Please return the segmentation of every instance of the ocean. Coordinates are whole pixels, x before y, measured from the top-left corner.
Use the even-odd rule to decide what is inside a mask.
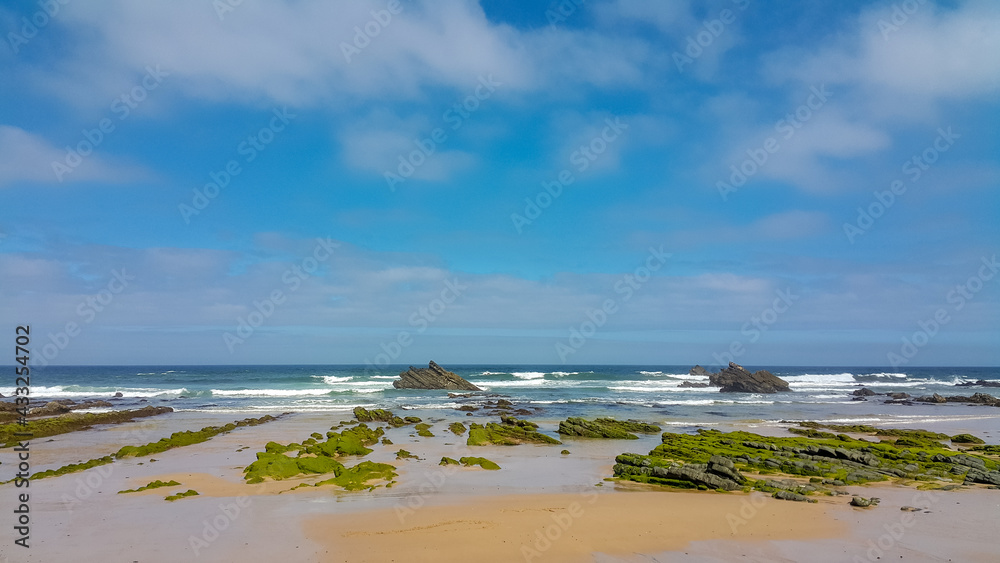
[[[489,393],[504,396],[520,407],[539,409],[533,418],[551,420],[574,416],[607,416],[652,420],[678,427],[788,420],[830,420],[844,423],[917,422],[943,416],[974,416],[984,412],[981,407],[958,405],[885,405],[877,397],[866,401],[852,401],[848,394],[863,385],[878,393],[904,392],[917,396],[935,393],[970,395],[976,392],[996,393],[995,389],[955,387],[956,382],[1000,379],[1000,367],[928,367],[891,371],[877,367],[774,367],[766,369],[789,382],[792,392],[772,394],[722,394],[715,388],[681,388],[683,381],[703,381],[707,378],[687,375],[691,366],[658,366],[444,365]],[[133,408],[148,405],[169,406],[180,412],[242,413],[313,412],[349,413],[356,406],[402,410],[450,410],[484,398],[449,398],[447,390],[395,390],[391,384],[408,365],[390,366],[377,371],[358,365],[303,365],[291,366],[52,366],[32,371],[31,399],[38,405],[52,399],[112,399],[116,408]],[[9,398],[14,392],[12,376],[8,386],[0,386],[0,393]]]

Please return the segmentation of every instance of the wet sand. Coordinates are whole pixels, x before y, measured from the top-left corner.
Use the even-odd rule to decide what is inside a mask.
[[[681,548],[692,541],[715,539],[781,539],[814,540],[840,537],[848,528],[814,505],[762,499],[755,517],[737,526],[740,512],[749,502],[748,495],[737,494],[633,491],[610,494],[542,495],[512,495],[461,499],[457,504],[367,512],[362,514],[318,516],[305,520],[306,537],[323,545],[329,561],[372,562],[401,561],[449,563],[471,561],[490,562],[531,561],[571,562],[590,560],[592,554],[625,555]]]
[[[156,562],[196,561],[526,561],[868,561],[869,541],[883,543],[881,560],[996,561],[1000,556],[1000,491],[972,490],[937,493],[928,513],[902,513],[898,507],[911,502],[916,489],[881,485],[849,488],[855,494],[882,497],[881,507],[857,510],[846,505],[850,497],[820,497],[819,505],[779,501],[760,494],[664,491],[632,483],[607,482],[615,454],[627,451],[645,453],[659,442],[659,434],[628,441],[565,438],[562,446],[536,445],[471,447],[447,429],[448,423],[493,420],[450,413],[407,411],[433,423],[434,438],[416,437],[412,426],[386,430],[393,445],[375,445],[368,457],[343,460],[348,466],[365,459],[397,466],[396,485],[371,491],[346,492],[333,487],[306,488],[288,492],[294,485],[322,480],[317,476],[247,486],[241,473],[268,441],[292,443],[352,417],[349,413],[291,415],[260,426],[241,428],[203,443],[32,483],[32,550],[12,549],[12,529],[4,525],[0,555],[14,561],[93,560]],[[176,413],[135,424],[97,428],[32,442],[33,472],[106,455],[124,445],[151,442],[177,431],[227,423],[254,415]],[[483,456],[501,465],[501,471],[438,466],[441,457]],[[951,422],[993,442],[994,420]],[[139,487],[157,479],[178,481],[182,485],[123,495],[117,491]],[[200,495],[166,503],[164,496],[191,488]],[[889,533],[905,514],[913,517],[898,540]],[[11,450],[0,450],[0,472],[10,470]],[[403,447],[420,460],[395,460],[395,452]],[[0,486],[5,503],[17,493],[11,484]],[[782,431],[765,425],[746,429],[764,434]],[[539,418],[545,429],[555,426]]]

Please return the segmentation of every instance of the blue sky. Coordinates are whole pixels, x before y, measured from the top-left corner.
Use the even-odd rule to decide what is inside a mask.
[[[622,0],[553,3],[484,1],[247,2],[228,10],[226,1],[69,2],[50,15],[36,2],[3,2],[0,12],[0,307],[5,327],[31,323],[38,357],[51,364],[234,363],[569,363],[711,364],[730,359],[750,365],[999,365],[997,268],[1000,152],[1000,8],[993,2],[767,2],[750,0],[658,3]]]

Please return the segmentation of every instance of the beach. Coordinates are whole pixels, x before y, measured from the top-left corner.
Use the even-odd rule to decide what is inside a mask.
[[[1000,493],[979,484],[948,491],[921,491],[916,486],[885,482],[839,487],[843,495],[815,497],[818,502],[788,502],[757,491],[682,490],[613,478],[616,455],[627,452],[644,454],[660,444],[660,433],[640,433],[635,440],[581,438],[556,434],[561,419],[542,408],[513,402],[508,411],[530,406],[538,431],[563,443],[471,446],[449,427],[498,423],[496,394],[483,393],[451,398],[439,391],[440,400],[460,401],[479,410],[416,408],[395,411],[400,415],[420,418],[433,436],[421,436],[411,422],[401,426],[373,421],[365,425],[382,431],[367,455],[337,456],[346,467],[365,461],[393,466],[395,477],[371,481],[358,491],[331,485],[307,487],[328,477],[314,474],[247,484],[243,472],[269,444],[306,444],[308,436],[358,427],[354,412],[339,409],[317,412],[274,411],[275,420],[231,429],[201,442],[31,482],[31,549],[12,552],[10,540],[0,548],[11,561],[49,561],[86,555],[87,561],[262,561],[281,559],[300,561],[727,561],[736,559],[754,561],[995,561],[1000,550],[992,540],[1000,530]],[[260,413],[241,413],[188,409],[31,441],[32,472],[103,457],[125,446],[151,443],[175,433],[223,426]],[[936,413],[895,418],[893,427],[978,436],[988,444],[998,444],[999,409],[952,404],[916,407],[914,414],[937,408]],[[794,423],[758,420],[715,421],[710,426],[720,432],[747,431],[763,436],[789,436]],[[641,419],[674,432],[691,432],[689,425],[648,407]],[[495,462],[500,470],[439,464],[442,458],[462,459],[471,455]],[[847,503],[855,496],[881,498],[877,508],[855,508]],[[873,414],[898,407],[869,402],[865,408]],[[159,481],[176,485],[120,494]],[[4,448],[1,469],[11,468],[12,449]],[[164,497],[188,490],[198,494],[167,502]],[[0,494],[13,497],[17,491],[11,483],[0,486]],[[906,505],[921,509],[913,512],[899,510]]]

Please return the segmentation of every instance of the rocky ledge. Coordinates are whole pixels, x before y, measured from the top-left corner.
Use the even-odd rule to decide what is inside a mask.
[[[956,387],[970,387],[974,386],[987,387],[1000,387],[1000,380],[986,380],[980,379],[972,383],[969,381],[955,384]]]
[[[480,388],[454,373],[446,370],[430,360],[428,368],[417,368],[410,366],[409,370],[400,373],[400,379],[392,382],[395,389],[437,389],[481,391]]]
[[[616,457],[614,476],[620,479],[680,488],[712,489],[729,491],[738,489],[772,492],[774,497],[789,500],[809,500],[809,495],[818,494],[834,495],[847,494],[840,487],[878,481],[897,480],[904,484],[918,484],[922,487],[946,490],[978,484],[1000,486],[1000,461],[992,457],[953,450],[930,438],[917,439],[917,433],[937,437],[934,433],[911,430],[904,436],[889,436],[878,442],[825,433],[819,438],[763,436],[743,431],[727,432],[699,429],[695,435],[663,433],[662,443],[647,454],[624,453]],[[791,479],[773,479],[766,476],[776,474],[810,478],[807,482]],[[987,445],[973,448],[992,453]],[[757,477],[745,476],[752,471]]]
[[[761,370],[752,373],[736,363],[730,362],[728,367],[717,373],[709,375],[709,385],[720,387],[720,392],[762,393],[790,392],[789,384],[766,370]]]
[[[633,432],[644,433],[653,433],[661,431],[660,427],[642,422],[632,421],[621,421],[611,418],[598,418],[593,421],[571,417],[564,421],[560,422],[557,432],[561,435],[597,438],[622,439],[639,439]]]

